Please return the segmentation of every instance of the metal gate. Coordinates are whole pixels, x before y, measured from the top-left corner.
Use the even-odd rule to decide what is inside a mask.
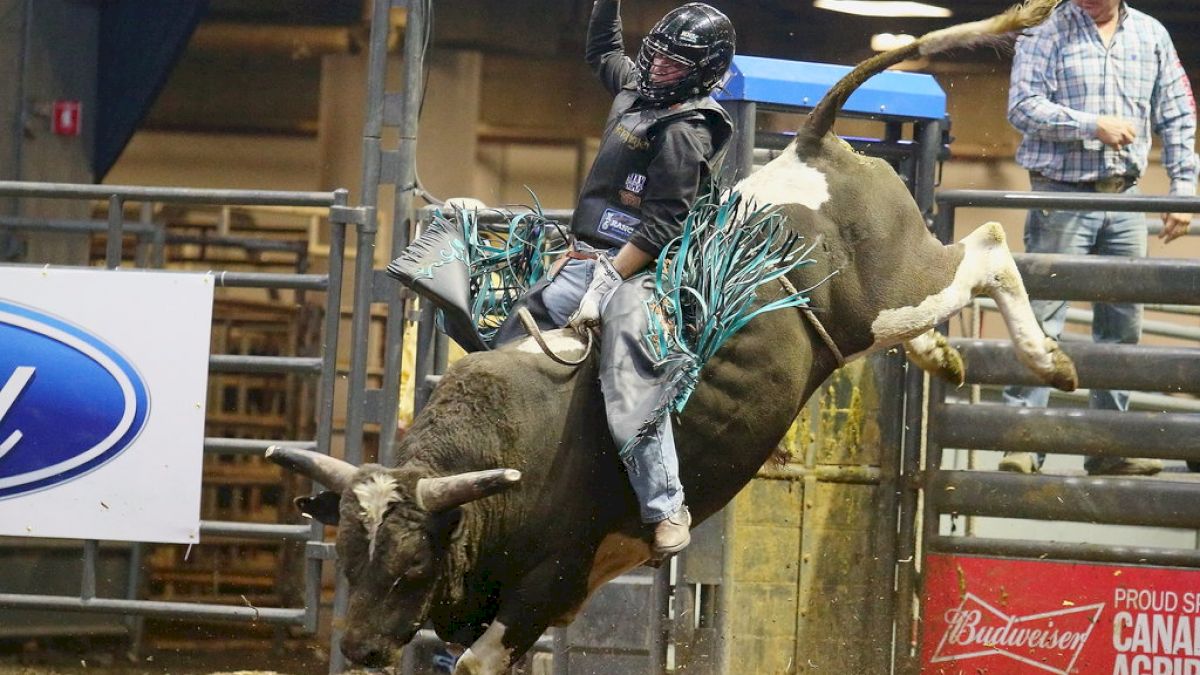
[[[329,453],[333,420],[338,330],[347,227],[355,228],[361,242],[368,228],[368,210],[347,207],[347,192],[291,192],[9,182],[0,182],[0,197],[108,201],[108,218],[104,221],[40,221],[17,218],[0,218],[0,226],[13,229],[106,234],[106,268],[115,270],[121,265],[123,237],[127,232],[149,247],[149,253],[138,257],[161,267],[164,226],[144,220],[138,223],[125,223],[124,204],[131,202],[141,203],[145,214],[154,203],[259,206],[301,206],[327,208],[330,240],[329,271],[324,274],[288,274],[214,271],[213,278],[217,287],[280,289],[326,293],[320,355],[313,357],[289,356],[211,355],[209,373],[289,373],[317,380],[316,433],[313,439],[250,440],[235,438],[205,438],[203,444],[205,454],[259,454],[273,442]],[[303,607],[261,607],[140,600],[135,596],[140,568],[140,544],[135,544],[129,561],[128,590],[124,597],[104,597],[97,592],[98,541],[83,541],[82,568],[78,595],[0,594],[0,608],[19,610],[46,610],[189,619],[218,619],[295,626],[309,632],[317,630],[323,560],[332,559],[332,546],[324,543],[322,526],[218,521],[201,521],[201,536],[306,541]]]
[[[1174,411],[1109,411],[1056,408],[1019,408],[955,400],[946,386],[936,381],[930,383],[925,465],[910,467],[920,477],[924,496],[921,561],[925,570],[931,554],[1123,564],[1127,566],[1200,567],[1198,549],[1042,541],[1030,539],[965,536],[951,530],[946,518],[964,516],[1195,529],[1200,523],[1200,483],[1184,479],[1134,479],[1109,476],[1033,475],[943,468],[947,449],[977,449],[1200,461],[1200,416]],[[1200,305],[1200,261],[1160,259],[1130,259],[1106,256],[1019,255],[1015,256],[1031,298]],[[1066,341],[1059,344],[1076,363],[1081,387],[1200,394],[1200,349]],[[949,191],[938,194],[937,232],[944,241],[951,236],[957,210],[969,207],[1062,209],[1140,212],[1200,212],[1200,198],[982,191]],[[1039,384],[1019,362],[1009,341],[955,338],[952,342],[967,362],[967,382],[972,385]],[[901,579],[901,616],[915,617],[923,634],[931,617],[924,618],[915,593],[917,570],[909,569]],[[917,673],[922,667],[918,653],[923,640],[914,631],[911,639],[899,641],[900,661],[904,672]],[[1195,409],[1183,400],[1177,410]]]

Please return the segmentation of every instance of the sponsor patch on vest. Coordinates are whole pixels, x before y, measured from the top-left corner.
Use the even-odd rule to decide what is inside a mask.
[[[625,181],[625,190],[626,190],[635,194],[640,194],[644,191],[647,177],[639,173],[633,172],[628,174]]]
[[[598,233],[611,239],[626,242],[640,223],[640,219],[615,209],[610,208],[605,211],[601,217],[597,229]]]
[[[628,148],[638,151],[643,151],[650,148],[650,144],[648,140],[639,136],[629,129],[618,123],[613,132]]]

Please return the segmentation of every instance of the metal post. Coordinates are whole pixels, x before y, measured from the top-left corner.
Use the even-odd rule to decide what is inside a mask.
[[[942,137],[942,121],[929,121],[915,124],[914,134],[917,145],[917,152],[912,190],[916,202],[927,224],[931,224],[935,199],[934,191],[936,182],[936,172]]]
[[[108,224],[106,248],[106,267],[111,270],[116,269],[120,266],[122,251],[123,205],[123,199],[117,195],[109,196],[108,212]]]
[[[346,233],[346,223],[331,218],[331,228],[328,264],[328,284],[326,295],[324,325],[321,351],[322,359],[321,371],[323,375],[319,385],[316,438],[318,451],[330,455],[333,424],[339,343],[340,311],[343,288]],[[335,192],[335,206],[345,206],[348,199],[348,191],[341,189]]]
[[[435,335],[433,368],[436,375],[441,375],[445,373],[448,367],[450,342],[449,338],[443,333],[439,331]]]
[[[931,434],[927,434],[925,441],[925,465],[919,485],[924,489],[931,484],[941,470],[943,458],[943,447]],[[938,378],[929,378],[928,395],[928,416],[931,428],[936,428],[940,410],[945,404],[946,384]],[[936,538],[940,530],[940,516],[927,493],[923,505],[921,528],[922,529],[921,542],[930,542]],[[924,578],[918,577],[915,587],[914,600],[919,607]],[[922,637],[926,622],[917,622],[917,633],[913,636],[916,646],[922,644]],[[924,545],[919,553],[922,561],[921,569],[924,569],[924,560],[929,551]],[[919,667],[919,662],[912,662],[913,672]]]
[[[367,368],[373,262],[377,230],[376,213],[374,207],[368,207],[365,222],[357,226],[357,241],[355,267],[355,283],[351,327],[351,365],[348,384],[349,390],[345,437],[345,459],[356,466],[363,462],[363,439],[365,416],[365,399]]]
[[[905,428],[901,459],[895,488],[898,499],[899,515],[896,552],[896,593],[894,654],[893,661],[895,671],[899,673],[915,673],[915,663],[911,661],[914,595],[917,576],[916,554],[917,544],[917,515],[919,508],[919,486],[922,443],[924,436],[924,408],[925,376],[922,370],[909,366],[905,380]]]
[[[420,311],[417,329],[416,361],[414,371],[414,415],[422,409],[429,399],[433,388],[430,376],[435,374],[437,332],[435,325],[435,307],[432,303],[421,301],[420,306]]]
[[[138,600],[141,578],[141,569],[144,547],[143,543],[133,543],[130,550],[130,554],[127,580],[126,599],[131,601]],[[129,656],[135,658],[140,654],[144,632],[144,617],[137,615],[126,617],[126,626],[130,636]]]
[[[28,107],[26,99],[26,84],[28,77],[28,67],[32,36],[32,19],[34,4],[33,0],[25,0],[22,12],[22,42],[19,48],[17,66],[16,113],[14,117],[14,125],[10,136],[13,140],[12,156],[13,168],[13,180],[20,181],[23,177],[23,168],[25,129],[28,119]],[[10,215],[21,215],[21,200],[15,197],[11,201]]]
[[[83,547],[81,585],[80,597],[85,601],[91,600],[96,597],[96,571],[98,544],[98,540],[84,540]]]
[[[651,590],[650,613],[650,632],[646,675],[657,675],[666,672],[666,660],[669,628],[671,624],[669,619],[670,603],[671,573],[677,559],[668,564],[660,566],[654,573]]]
[[[338,339],[341,317],[341,303],[344,275],[346,223],[331,218],[331,235],[328,266],[329,274],[322,353],[322,366],[323,378],[320,384],[317,426],[317,451],[330,455],[336,385],[338,377],[337,368]],[[332,612],[334,618],[330,649],[330,673],[340,673],[346,665],[339,647],[342,632],[338,619],[345,615],[348,599],[346,581],[340,573],[336,577]],[[317,576],[315,600],[319,605],[322,565],[320,560],[310,564],[309,573]],[[335,205],[344,206],[348,200],[348,191],[339,189],[335,194]],[[319,541],[323,538],[323,525],[313,522],[312,540]],[[351,427],[348,420],[345,436],[347,457],[350,452]],[[367,209],[367,218],[373,221],[374,213],[372,209]],[[356,335],[351,341],[352,349],[358,346]],[[311,625],[316,629],[317,617],[311,616]],[[355,389],[351,386],[350,393],[352,400],[358,400],[354,395]],[[356,349],[365,354],[366,349]],[[361,250],[361,234],[358,242]]]
[[[746,177],[754,170],[753,159],[756,134],[756,103],[749,101],[733,101],[722,103],[733,120],[734,134],[728,152],[728,161],[725,165],[724,174],[731,177],[731,183]]]
[[[345,460],[358,466],[363,463],[363,441],[365,414],[365,402],[371,295],[371,281],[377,227],[375,208],[367,207],[364,223],[357,225],[355,272],[355,283],[351,324],[351,359],[348,383],[348,404],[345,433]],[[346,663],[339,647],[343,630],[340,620],[344,617],[348,606],[348,586],[343,576],[339,574],[335,587],[333,610],[333,628],[330,664],[330,673],[340,673]]]
[[[886,590],[879,594],[879,606],[873,608],[875,619],[871,628],[881,662],[875,662],[882,672],[889,672],[892,660],[890,654],[897,626],[906,626],[903,617],[896,614],[898,604],[894,589],[898,556],[901,545],[898,533],[899,510],[904,502],[901,481],[902,454],[911,436],[916,435],[920,429],[907,428],[912,409],[921,407],[919,393],[915,400],[905,395],[912,392],[907,386],[912,375],[903,354],[889,352],[874,362],[880,405],[879,411],[880,484],[876,489],[876,498],[882,507],[876,520],[874,537],[877,545],[874,583]],[[805,494],[806,501],[812,497]]]
[[[424,89],[424,54],[429,28],[424,1],[408,2],[408,10],[404,48],[403,71],[404,84],[399,132],[398,159],[391,239],[391,257],[395,258],[407,247],[414,230],[415,211],[413,198],[416,187],[416,160],[420,105]],[[395,293],[389,297],[384,346],[384,374],[382,386],[382,405],[380,417],[380,462],[386,466],[394,464],[400,391],[399,387],[406,322],[406,310],[409,293]]]

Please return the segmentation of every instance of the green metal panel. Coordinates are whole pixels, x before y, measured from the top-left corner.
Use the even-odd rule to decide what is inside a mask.
[[[895,502],[892,488],[880,486],[883,459],[898,452],[894,428],[889,428],[888,417],[899,414],[886,378],[896,377],[896,354],[855,362],[836,373],[807,405],[784,445],[788,462],[769,466],[736,498],[727,539],[726,596],[720,646],[727,672],[786,673],[794,672],[885,673],[890,669],[894,537],[880,537],[881,523],[894,530],[894,520],[884,521],[890,511],[894,516]]]

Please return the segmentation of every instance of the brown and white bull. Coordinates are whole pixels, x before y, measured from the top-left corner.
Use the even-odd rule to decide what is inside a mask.
[[[455,673],[501,674],[550,626],[568,623],[598,585],[648,560],[650,552],[635,500],[607,430],[594,357],[576,369],[556,364],[531,341],[468,356],[451,366],[402,443],[398,467],[355,466],[314,453],[274,448],[271,458],[326,485],[334,494],[301,502],[308,514],[339,525],[336,549],[351,592],[341,649],[352,662],[372,666],[387,665],[427,620],[444,640],[468,646]],[[1034,0],[999,17],[928,34],[914,44],[864,62],[837,84],[814,110],[790,149],[737,187],[748,198],[784,209],[790,226],[811,240],[822,238],[815,264],[796,269],[789,281],[803,289],[837,270],[837,275],[812,293],[828,338],[799,312],[779,311],[760,316],[729,341],[703,371],[702,380],[675,426],[683,482],[694,518],[703,520],[731,500],[771,455],[804,402],[838,365],[838,352],[852,358],[903,342],[921,367],[960,379],[962,362],[932,329],[981,293],[997,300],[1022,360],[1048,384],[1067,390],[1075,387],[1074,366],[1039,329],[999,224],[986,224],[957,244],[944,246],[931,236],[909,192],[886,162],[858,154],[830,132],[835,115],[850,93],[870,76],[899,61],[1035,25],[1057,0]],[[582,353],[582,346],[571,335],[550,333],[555,351]]]

